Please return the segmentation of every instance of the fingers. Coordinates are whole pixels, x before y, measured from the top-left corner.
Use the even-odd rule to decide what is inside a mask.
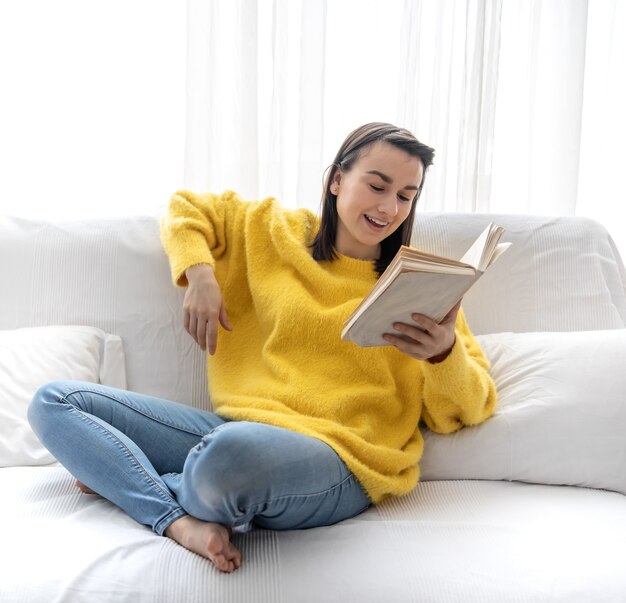
[[[390,334],[388,333],[383,335],[383,338],[399,350],[418,360],[424,360],[428,358],[432,355],[429,351],[429,346],[423,342],[400,334]]]
[[[437,334],[438,325],[426,317],[419,315],[414,315],[413,319],[417,326],[401,323],[394,323],[392,326],[396,332],[395,335],[401,334],[403,339],[418,343],[424,345],[430,344]]]
[[[198,317],[197,320],[194,339],[200,346],[203,351],[205,351],[207,346],[207,324],[209,324],[206,319],[201,318],[203,317]]]
[[[206,346],[206,320],[199,319],[197,314],[189,310],[184,310],[184,317],[185,329],[198,345],[204,350]]]
[[[215,352],[217,347],[218,329],[218,323],[222,325],[227,331],[232,331],[232,326],[229,321],[224,307],[223,306],[218,315],[214,312],[209,315],[197,314],[189,310],[184,310],[184,321],[185,329],[204,352],[208,350],[212,356]]]
[[[189,318],[186,322],[185,329],[204,352],[208,347],[211,354],[215,353],[217,336],[216,320],[211,320],[206,317],[202,317],[201,315],[197,315],[191,312],[184,314],[189,314]]]
[[[455,322],[461,304],[460,300],[439,324],[425,316],[417,314],[412,315],[413,324],[393,323],[394,333],[383,334],[384,339],[401,351],[416,359],[421,360],[434,358],[447,357],[455,342]]]
[[[448,322],[456,323],[456,319],[462,303],[462,297],[450,310],[442,320],[441,323],[450,323]]]
[[[219,319],[220,323],[226,330],[231,331],[232,331],[232,327],[228,319],[225,307],[222,303],[222,305],[220,309]]]
[[[420,352],[416,344],[410,344],[405,340],[396,336],[389,334],[384,334],[383,337],[389,344],[393,346],[400,351],[418,360],[422,360],[426,359],[427,355]]]
[[[208,321],[208,323],[205,322],[205,327],[208,325],[208,333],[205,328],[205,338],[201,340],[203,344],[208,340],[208,350],[210,355],[213,355],[215,353],[217,344],[217,321],[214,319]],[[206,350],[206,343],[204,347],[201,346],[203,350]]]
[[[219,323],[227,330],[232,330],[226,311],[219,286],[211,268],[205,265],[196,265],[187,270],[187,276],[189,282],[183,303],[183,321],[185,329],[204,352],[208,349],[211,356],[216,351]]]
[[[223,328],[229,331],[232,331],[232,326],[229,321],[224,304],[222,304],[220,308],[218,319],[219,320],[211,319],[207,322],[208,328],[207,334],[209,355],[213,355],[216,351],[218,331],[218,320]]]

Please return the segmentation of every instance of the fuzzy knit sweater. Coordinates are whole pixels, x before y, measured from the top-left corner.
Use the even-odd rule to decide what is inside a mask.
[[[447,433],[482,422],[493,413],[496,402],[495,387],[489,375],[487,361],[459,311],[456,327],[456,342],[448,358],[437,364],[412,359],[392,346],[365,348],[340,340],[343,323],[377,281],[373,262],[340,256],[334,261],[314,261],[309,247],[319,227],[319,220],[310,210],[284,210],[272,197],[259,202],[246,202],[230,190],[221,196],[180,191],[173,196],[161,226],[162,243],[169,257],[173,282],[186,287],[185,269],[197,263],[213,265],[233,331],[229,332],[220,327],[216,354],[208,359],[209,387],[214,411],[225,418],[270,424],[312,436],[329,444],[354,474],[375,504],[391,495],[405,494],[416,485],[424,442],[418,427],[421,419],[434,432]]]

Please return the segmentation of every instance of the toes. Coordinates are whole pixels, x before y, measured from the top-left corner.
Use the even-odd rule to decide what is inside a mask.
[[[181,518],[180,522],[185,521],[184,525],[178,524],[182,530],[165,532],[167,534],[186,548],[209,559],[219,571],[230,573],[239,568],[241,561],[241,556],[238,550],[229,540],[229,532],[224,526],[201,521],[189,516]]]
[[[218,570],[229,573],[236,569],[235,565],[233,561],[229,560],[222,554],[216,554],[211,560],[214,564]]]
[[[227,562],[225,558],[222,554],[216,554],[212,556],[211,555],[211,560],[216,567],[218,569],[223,570]]]
[[[226,531],[220,526],[214,524],[211,526],[211,530],[206,543],[206,548],[208,552],[212,557],[223,554],[225,547],[229,543]]]
[[[95,491],[94,491],[86,486],[81,482],[78,480],[76,480],[75,484],[78,489],[87,494],[95,494]]]
[[[241,553],[230,543],[228,543],[223,551],[214,553],[209,557],[218,570],[229,573],[239,568],[241,563]]]
[[[241,561],[241,554],[239,550],[234,547],[235,546],[231,544],[229,545],[230,549],[230,558],[233,563],[235,568],[236,568],[240,567]]]

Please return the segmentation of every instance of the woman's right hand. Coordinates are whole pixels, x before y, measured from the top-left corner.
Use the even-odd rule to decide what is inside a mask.
[[[212,267],[207,264],[197,264],[187,269],[185,273],[188,281],[188,285],[183,304],[184,322],[184,327],[204,352],[207,348],[207,340],[209,354],[214,355],[217,343],[218,321],[226,330],[231,331],[232,327],[229,323],[220,288]]]

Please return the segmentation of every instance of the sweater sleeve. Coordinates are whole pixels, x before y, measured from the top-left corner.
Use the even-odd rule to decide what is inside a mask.
[[[243,203],[236,194],[229,191],[221,195],[211,194],[198,194],[187,191],[178,191],[172,197],[161,223],[161,241],[169,258],[172,280],[178,286],[188,285],[185,273],[186,269],[195,264],[205,263],[214,266],[217,259],[224,254],[227,244],[227,233],[236,213],[241,207]]]
[[[489,364],[478,343],[469,330],[461,309],[457,317],[456,330],[456,340],[453,348],[448,357],[440,363],[432,364],[427,362],[423,363],[424,384],[423,391],[422,419],[431,430],[438,433],[451,433],[467,425],[476,425],[490,417],[495,410],[497,399],[495,385],[489,373]]]

